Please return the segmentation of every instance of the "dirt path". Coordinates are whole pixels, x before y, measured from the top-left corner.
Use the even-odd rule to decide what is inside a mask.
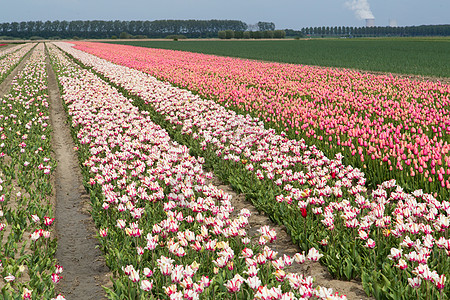
[[[110,286],[110,274],[99,249],[95,248],[98,244],[94,237],[95,233],[92,218],[88,213],[89,205],[89,195],[85,192],[81,178],[81,172],[78,165],[78,159],[73,148],[74,146],[67,122],[67,118],[62,103],[55,75],[47,59],[47,64],[50,111],[50,118],[53,129],[53,147],[57,164],[55,179],[55,185],[56,207],[55,211],[56,219],[55,223],[58,242],[56,257],[59,263],[64,267],[63,278],[58,285],[59,291],[69,300],[81,299],[85,300],[94,299],[106,299],[102,286]]]

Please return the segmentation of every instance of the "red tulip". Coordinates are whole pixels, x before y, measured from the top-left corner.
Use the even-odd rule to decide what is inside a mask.
[[[306,208],[300,208],[300,210],[302,217],[306,218],[307,216],[307,212]]]

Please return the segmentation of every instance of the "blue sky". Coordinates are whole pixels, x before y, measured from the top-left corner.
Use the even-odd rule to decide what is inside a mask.
[[[226,19],[239,20],[252,24],[262,21],[275,22],[277,29],[299,29],[303,27],[328,26],[365,26],[365,21],[357,18],[358,8],[370,9],[375,18],[375,26],[387,26],[391,20],[402,26],[433,24],[450,24],[450,0],[313,0],[309,1],[297,0],[186,0],[89,0],[0,0],[0,22],[49,20],[143,20],[180,19]]]

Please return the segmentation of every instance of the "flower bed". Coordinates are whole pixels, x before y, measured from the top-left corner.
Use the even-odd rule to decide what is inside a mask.
[[[26,44],[20,44],[7,48],[1,49],[0,54],[0,58],[1,58],[7,54],[10,53],[14,52],[26,46]]]
[[[156,77],[192,91],[243,114],[249,113],[260,118],[268,125],[280,131],[286,131],[290,138],[303,138],[308,142],[317,146],[331,157],[341,152],[349,164],[364,170],[372,188],[386,180],[394,178],[405,188],[410,191],[421,188],[441,199],[448,198],[450,167],[449,147],[450,117],[448,108],[450,86],[438,83],[414,81],[390,76],[377,76],[346,70],[274,63],[267,63],[177,51],[95,43],[76,42],[77,48],[119,64],[138,69]]]
[[[113,290],[108,290],[110,297],[146,297],[180,299],[196,299],[200,297],[210,299],[221,299],[229,297],[267,299],[290,299],[294,297],[341,298],[325,288],[312,288],[312,278],[289,272],[288,267],[295,261],[301,264],[305,259],[316,260],[321,256],[315,249],[289,257],[276,257],[276,253],[265,244],[276,238],[276,232],[265,226],[260,229],[259,244],[252,243],[246,235],[246,229],[249,212],[243,209],[235,218],[230,217],[233,209],[230,203],[230,196],[207,182],[213,175],[203,172],[203,159],[189,156],[189,148],[172,141],[166,131],[153,123],[145,110],[140,111],[126,98],[108,84],[89,72],[79,68],[53,47],[50,52],[72,126],[82,164],[86,187],[90,190],[94,220],[99,228],[99,236],[107,263],[116,275]]]
[[[0,83],[9,75],[20,62],[23,58],[36,44],[23,44],[25,45],[20,45],[16,47],[12,47],[0,52]]]
[[[51,156],[50,132],[46,72],[44,45],[40,43],[35,49],[24,67],[13,80],[11,91],[0,100],[0,237],[3,245],[0,249],[1,299],[51,299],[55,294],[55,286],[63,269],[55,263],[56,240],[53,235],[52,230],[54,220],[52,206],[50,199],[52,192],[51,174],[57,164]]]
[[[180,90],[138,71],[107,62],[61,45],[66,51],[110,80],[123,88],[123,92],[137,95],[133,103],[141,108],[150,110],[149,103],[154,109],[152,116],[161,124],[179,141],[189,146],[194,153],[204,155],[207,163],[237,188],[253,198],[255,205],[289,228],[293,238],[303,247],[319,246],[325,253],[323,261],[335,276],[351,278],[361,277],[366,290],[379,298],[386,294],[394,296],[415,297],[417,293],[440,295],[445,294],[444,284],[448,271],[448,242],[447,238],[449,205],[447,201],[439,202],[432,196],[419,190],[411,194],[406,193],[393,180],[385,182],[370,194],[366,192],[364,173],[343,164],[341,155],[331,160],[316,148],[308,146],[302,141],[289,140],[285,134],[278,135],[272,130],[266,130],[258,120],[238,115],[209,100],[205,100],[186,91]],[[430,292],[430,284],[436,286]]]

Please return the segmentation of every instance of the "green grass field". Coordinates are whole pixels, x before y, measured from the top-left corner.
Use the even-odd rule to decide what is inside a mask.
[[[156,48],[171,49],[234,57],[299,64],[350,68],[363,70],[440,77],[450,77],[450,38],[357,38],[353,39],[321,39],[299,40],[207,40],[159,41],[118,41],[113,43]]]

